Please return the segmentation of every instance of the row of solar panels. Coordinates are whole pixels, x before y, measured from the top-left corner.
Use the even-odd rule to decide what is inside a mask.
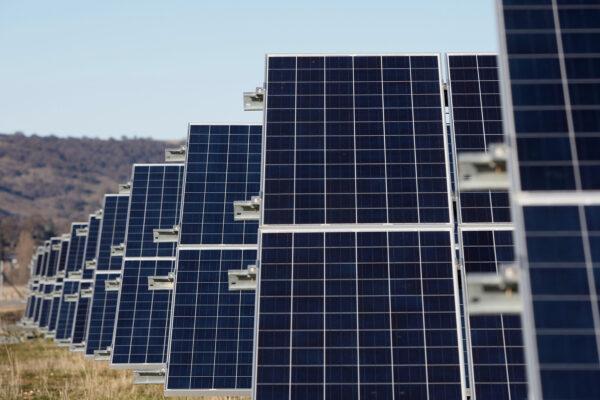
[[[464,279],[467,272],[496,272],[501,263],[513,261],[513,253],[508,194],[505,190],[461,191],[452,161],[462,152],[481,151],[503,140],[497,59],[493,54],[459,54],[446,56],[448,83],[444,83],[438,54],[365,56],[268,56],[264,104],[265,126],[190,124],[185,151],[167,151],[171,164],[134,164],[131,183],[105,196],[103,209],[90,216],[87,222],[73,223],[71,232],[41,245],[32,261],[31,293],[23,323],[34,325],[59,344],[99,360],[109,360],[111,367],[133,369],[138,383],[164,383],[167,395],[251,394],[258,399],[307,398],[456,398],[513,399],[526,398],[526,379],[519,317],[506,315],[466,316]]]

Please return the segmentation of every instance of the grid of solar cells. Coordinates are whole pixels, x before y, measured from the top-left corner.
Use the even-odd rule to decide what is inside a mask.
[[[79,290],[79,281],[72,281],[66,280],[63,284],[63,293],[62,293],[58,316],[56,329],[55,340],[60,341],[64,341],[71,338],[72,332],[73,321],[77,304],[76,302],[71,302],[65,301],[65,295],[77,294]]]
[[[174,270],[175,259],[133,260],[124,259],[121,288],[119,298],[116,323],[113,341],[112,366],[124,365],[129,367],[133,365],[163,364],[166,360],[167,338],[172,290],[148,290],[148,276],[165,276]]]
[[[389,223],[449,222],[447,168],[438,56],[417,56],[294,56],[268,57],[265,132],[266,139],[263,224]]]
[[[122,257],[118,256],[111,256],[111,246],[124,243],[126,230],[129,199],[129,195],[123,194],[111,194],[105,196],[104,203],[103,219],[98,248],[98,253],[96,271],[105,271],[109,270],[120,271],[122,266]]]
[[[63,239],[61,242],[61,249],[59,255],[59,259],[57,269],[57,276],[60,277],[64,277],[64,273],[66,268],[66,261],[68,253],[69,245],[69,239]]]
[[[508,0],[504,4],[504,25],[516,135],[521,189],[525,191],[554,190],[574,190],[579,191],[600,189],[600,165],[596,150],[600,142],[600,98],[598,94],[600,75],[599,62],[595,54],[599,51],[594,30],[600,28],[596,1],[569,2],[562,0],[546,0],[519,6]]]
[[[24,315],[27,320],[30,320],[33,313],[34,292],[37,290],[37,284],[30,284],[29,287],[29,295],[28,295],[26,307]]]
[[[131,196],[129,207],[126,239],[127,243],[125,257],[175,257],[176,243],[153,243],[153,229],[169,229],[178,224],[180,215],[181,195],[183,176],[183,164],[138,164],[133,166]]]
[[[43,246],[39,246],[41,247],[38,247],[38,254],[36,262],[35,273],[36,278],[40,276],[43,270],[43,259],[44,261],[43,250],[44,252]]]
[[[98,241],[96,269],[94,275],[94,289],[93,296],[89,310],[86,338],[85,342],[86,346],[85,353],[89,356],[93,355],[95,350],[104,350],[111,346],[114,327],[118,295],[117,291],[105,292],[105,281],[119,278],[122,264],[122,256],[111,256],[111,247],[125,242],[129,195],[121,194],[111,194],[105,196],[102,222]],[[107,273],[112,269],[113,273]]]
[[[454,281],[450,231],[425,232],[349,232],[307,233],[263,233],[260,275],[258,357],[256,399],[307,398],[329,399],[352,398],[462,399]]]
[[[92,279],[94,272],[94,268],[89,268],[86,266],[86,262],[94,260],[96,256],[98,247],[100,229],[102,221],[102,217],[95,215],[91,215],[88,222],[88,233],[86,237],[84,254],[83,261],[83,279]]]
[[[91,214],[88,223],[88,231],[85,242],[82,264],[80,268],[83,272],[82,279],[80,286],[80,292],[85,289],[93,288],[93,281],[94,269],[86,266],[86,262],[94,260],[97,250],[100,229],[102,218],[96,214]],[[79,344],[84,342],[87,329],[87,319],[89,312],[90,298],[86,297],[80,295],[76,308],[73,326],[72,344]]]
[[[187,247],[178,251],[177,277],[172,311],[166,391],[175,393],[248,394],[251,386],[253,321],[254,317],[254,291],[230,292],[228,286],[228,270],[243,269],[256,262],[256,254],[258,223],[254,221],[234,221],[233,201],[249,200],[259,194],[261,159],[261,125],[205,125],[191,124],[188,137],[187,154],[181,229],[179,244]],[[227,245],[227,250],[218,248]]]
[[[257,343],[255,347],[254,399],[301,398],[430,398],[461,399],[464,393],[456,272],[454,262],[452,217],[450,213],[448,150],[444,120],[438,56],[268,56],[267,67],[264,192],[257,318]]]
[[[200,249],[196,250],[180,249],[178,253],[177,276],[173,308],[166,389],[167,391],[209,391],[213,393],[245,394],[251,389],[254,311],[255,291],[230,291],[228,287],[228,271],[245,269],[250,265],[256,263],[256,250],[218,250]]]
[[[45,274],[47,263],[49,251],[49,241],[45,241],[43,247],[42,262],[40,276],[41,285],[38,285],[38,290],[36,294],[37,300],[35,304],[34,316],[34,320],[35,324],[39,326],[41,314],[43,303],[43,296],[45,288],[45,284],[46,276]]]
[[[37,325],[39,321],[40,308],[42,303],[42,295],[44,288],[44,283],[39,283],[37,289],[35,296],[35,300],[33,314],[33,323]]]
[[[82,291],[92,288],[93,282],[90,280],[84,281],[82,280],[79,285],[79,298],[76,304],[74,315],[71,339],[71,344],[77,345],[83,343],[85,338],[87,323],[87,319],[91,298],[82,295]]]
[[[54,284],[45,284],[42,294],[43,294],[41,307],[40,310],[40,314],[38,326],[39,328],[45,330],[48,325],[50,315],[52,303],[52,299],[48,298],[48,297],[52,292],[54,288]]]
[[[34,272],[33,272],[32,276],[34,284],[32,284],[28,300],[26,311],[26,316],[28,320],[32,321],[35,314],[36,295],[38,288],[37,282],[41,270],[42,258],[42,248],[38,247],[35,258]]]
[[[103,272],[96,271],[94,283],[94,291],[89,314],[87,327],[85,355],[94,355],[94,350],[105,350],[112,345],[112,341],[118,295],[118,291],[105,291],[105,282],[108,280],[113,280],[121,276],[119,272]]]
[[[527,389],[524,354],[520,315],[500,315],[470,316],[470,323],[471,342],[476,396],[481,399],[514,400],[527,398]],[[511,230],[491,230],[462,231],[462,239],[464,251],[464,265],[466,273],[497,273],[501,264],[514,262],[514,254]]]
[[[502,112],[498,74],[497,55],[467,54],[452,54],[447,56],[452,119],[454,153],[487,151],[490,145],[503,142]],[[462,223],[493,223],[510,221],[510,205],[507,191],[495,190],[460,192],[460,215]]]
[[[44,242],[43,250],[42,263],[40,275],[41,278],[46,278],[46,274],[48,261],[48,258],[50,250],[50,241],[48,240]]]
[[[56,249],[55,250],[55,246],[60,245],[62,240],[58,237],[50,239],[50,248],[48,258],[47,267],[45,273],[47,278],[55,278],[57,272],[59,259],[60,255],[60,248]]]
[[[134,165],[126,238],[126,252],[123,261],[121,290],[119,296],[114,334],[111,365],[131,367],[138,365],[143,368],[164,364],[166,358],[166,348],[172,290],[148,290],[148,280],[149,276],[165,276],[174,271],[176,243],[153,243],[153,230],[171,228],[179,224],[179,215],[183,182],[183,164],[157,164],[155,165]]]
[[[68,277],[70,272],[77,271],[81,269],[83,261],[86,238],[86,236],[77,236],[77,229],[83,229],[88,227],[88,223],[73,223],[71,226],[71,232],[70,236],[68,253],[66,263],[66,276]]]
[[[598,197],[593,191],[600,189],[600,158],[598,151],[600,140],[600,75],[598,31],[600,27],[600,10],[596,1],[576,1],[552,0],[520,2],[505,0],[499,2],[501,35],[508,90],[507,104],[511,105],[509,125],[510,141],[515,151],[513,170],[518,171],[518,178],[513,181],[516,199],[515,218],[523,234],[518,236],[517,249],[521,264],[524,269],[525,330],[532,398],[561,399],[600,398],[600,313],[598,303],[596,256],[598,245],[594,242],[598,231]]]
[[[57,282],[54,286],[53,294],[52,295],[50,317],[48,324],[48,332],[55,332],[56,328],[61,297],[62,292],[63,284],[62,282]]]
[[[248,200],[259,194],[261,159],[261,125],[200,125],[192,124],[189,128],[185,179],[184,198],[182,215],[180,244],[186,245],[203,244],[256,244],[258,225],[257,221],[234,221],[233,201]]]

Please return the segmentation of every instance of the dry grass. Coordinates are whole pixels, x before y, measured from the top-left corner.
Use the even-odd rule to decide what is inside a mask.
[[[163,387],[159,385],[133,385],[131,371],[111,370],[106,362],[99,362],[85,359],[81,353],[73,353],[63,348],[58,348],[49,340],[37,339],[16,344],[0,345],[0,399],[10,400],[25,399],[37,399],[41,400],[64,399],[114,400],[119,399],[132,400],[151,399],[163,399]],[[10,330],[3,330],[2,335],[10,334]],[[0,312],[0,321],[4,316]]]

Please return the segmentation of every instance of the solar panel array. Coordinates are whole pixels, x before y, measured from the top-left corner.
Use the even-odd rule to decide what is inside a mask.
[[[517,2],[505,0],[498,2],[507,107],[509,142],[514,151],[512,155],[514,214],[518,234],[516,240],[518,256],[522,270],[522,286],[524,302],[524,329],[532,399],[585,399],[600,398],[600,316],[597,285],[597,238],[600,197],[596,194],[600,186],[598,143],[600,139],[600,102],[598,84],[600,77],[598,35],[600,12],[597,1],[568,1],[556,0]]]
[[[167,395],[250,396],[255,399],[494,399],[600,399],[600,311],[596,276],[600,229],[599,160],[600,118],[599,8],[595,1],[531,0],[499,0],[502,68],[494,54],[458,53],[445,56],[447,82],[442,81],[442,61],[438,54],[324,55],[266,55],[266,84],[250,100],[264,104],[263,125],[190,124],[185,149],[166,152],[170,164],[134,164],[128,194],[105,195],[103,212],[91,215],[88,223],[72,223],[70,235],[51,238],[38,247],[30,262],[31,278],[23,325],[34,327],[59,343],[100,359],[110,355],[110,367],[132,369],[148,382],[163,383]],[[498,274],[516,260],[522,267],[519,287],[525,304],[523,314],[471,314],[473,273]],[[508,133],[513,190],[472,189],[458,178],[458,162],[467,153],[490,153],[490,146],[504,143],[504,124]],[[244,272],[258,274],[244,290],[236,290],[230,281]],[[242,218],[254,206],[259,206],[260,217]]]
[[[228,287],[228,271],[245,269],[256,262],[258,223],[254,221],[234,221],[233,202],[248,200],[259,194],[261,159],[261,127],[256,125],[208,125],[192,124],[189,128],[180,239],[178,249],[174,297],[172,310],[168,367],[165,387],[166,393],[181,394],[237,395],[250,393],[252,374],[252,353],[255,291],[230,291]]]
[[[488,152],[490,144],[503,143],[503,132],[497,56],[490,54],[448,54],[447,58],[449,99],[453,137],[453,153],[455,160],[464,152]],[[487,315],[483,316],[469,316],[465,323],[466,343],[470,346],[469,361],[471,385],[476,398],[514,400],[527,398],[527,391],[520,317],[508,315]],[[457,179],[456,188],[458,240],[461,246],[462,270],[462,281],[466,282],[468,273],[497,273],[503,264],[513,263],[512,226],[510,222],[509,199],[507,191],[463,191]]]
[[[128,214],[125,255],[123,259],[122,275],[113,340],[111,366],[143,369],[162,368],[165,361],[171,297],[171,290],[149,290],[149,278],[155,276],[165,277],[174,271],[176,243],[155,243],[153,237],[153,229],[170,229],[179,224],[182,187],[183,183],[183,164],[136,164],[133,168],[130,199]]]
[[[258,285],[257,336],[253,390],[255,399],[306,398],[461,398],[465,391],[462,363],[452,216],[450,210],[448,153],[444,121],[439,57],[435,55],[383,56],[268,56],[264,135],[263,218],[261,223],[260,280]]]

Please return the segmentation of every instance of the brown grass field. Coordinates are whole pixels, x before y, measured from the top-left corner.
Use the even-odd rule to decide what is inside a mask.
[[[56,347],[49,339],[34,339],[15,344],[0,344],[0,399],[12,400],[23,399],[49,400],[54,399],[71,399],[108,400],[123,399],[127,400],[156,399],[163,399],[163,387],[158,385],[133,385],[131,371],[111,370],[106,362],[99,362],[85,359],[81,353],[73,353],[63,348]],[[17,334],[13,323],[20,318],[22,310],[0,309],[0,336]],[[225,400],[225,398],[213,398],[209,400]]]

